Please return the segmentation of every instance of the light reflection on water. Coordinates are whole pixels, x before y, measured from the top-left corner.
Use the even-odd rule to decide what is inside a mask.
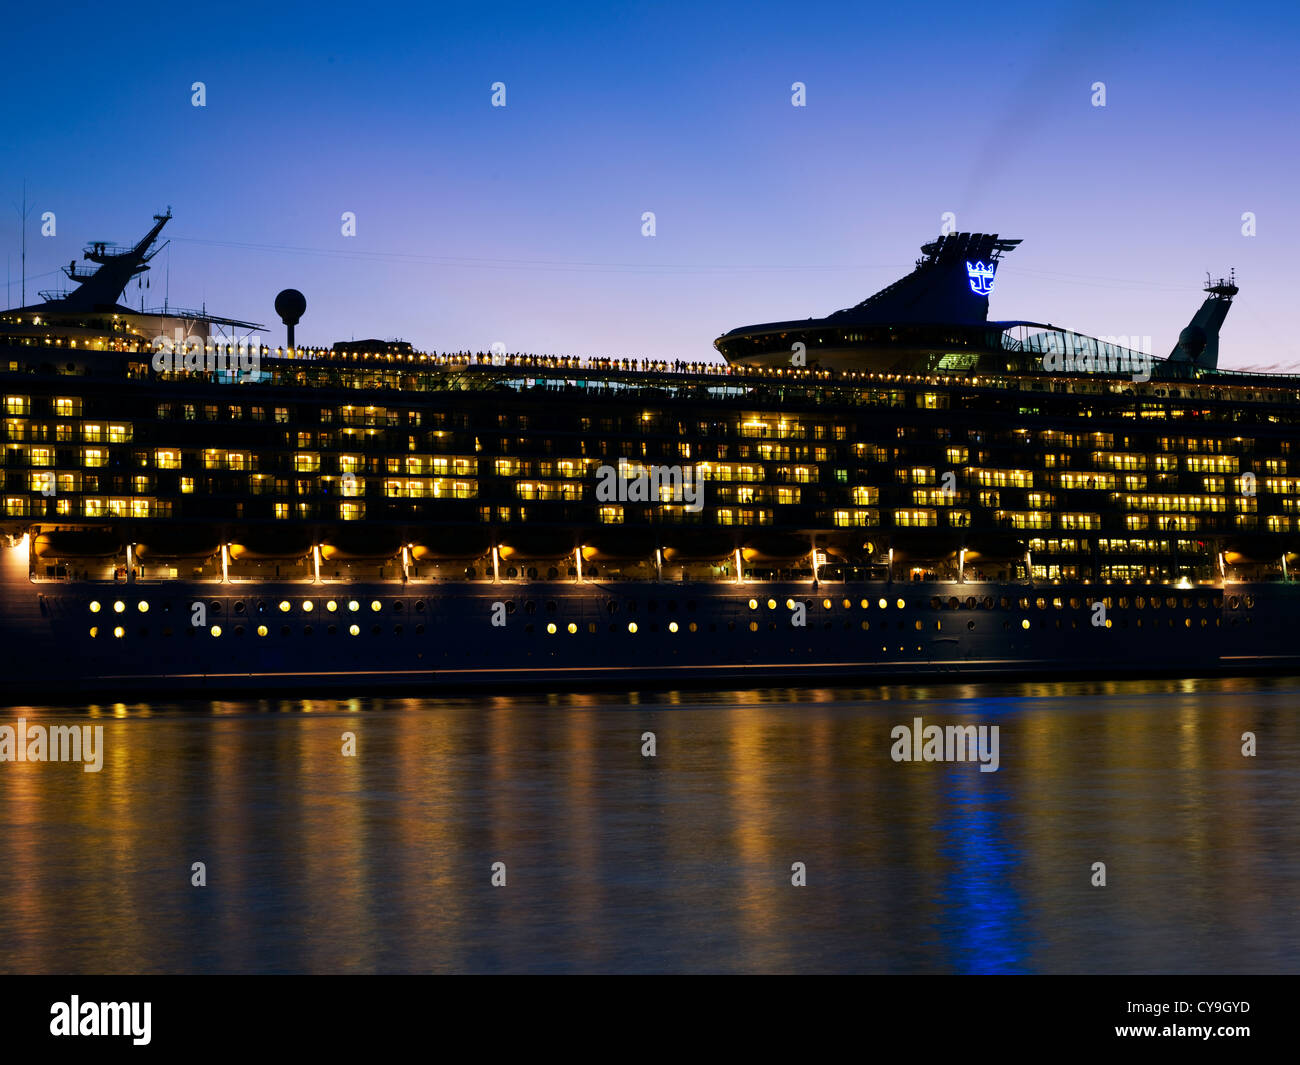
[[[0,724],[103,724],[107,754],[100,774],[61,764],[0,763],[0,900],[6,928],[0,970],[53,972],[218,971],[1294,971],[1300,967],[1300,868],[1298,680],[1167,680],[409,698],[276,700],[0,709]],[[889,729],[919,716],[927,723],[1000,725],[1001,770],[982,774],[975,765],[893,763]],[[208,887],[190,887],[191,862],[207,863]],[[1259,757],[1241,757],[1242,732],[1258,734]],[[506,862],[508,886],[490,887],[490,866]],[[791,887],[791,864],[806,862],[808,887]],[[342,733],[355,732],[359,757],[341,757]],[[1108,887],[1091,887],[1091,865],[1106,862]],[[658,757],[641,757],[644,731],[656,733]]]

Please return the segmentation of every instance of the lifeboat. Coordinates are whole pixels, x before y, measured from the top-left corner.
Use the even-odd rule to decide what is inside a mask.
[[[232,542],[229,547],[230,557],[236,560],[298,560],[310,553],[313,545],[311,537],[307,534],[285,529],[259,529],[245,531],[239,535],[238,542]]]
[[[492,544],[490,534],[478,526],[462,528],[443,528],[423,534],[411,545],[411,555],[416,561],[459,560],[470,560],[479,558],[490,552]]]
[[[811,540],[788,535],[773,534],[755,538],[742,546],[742,558],[748,563],[772,562],[791,562],[810,557],[812,550]]]
[[[1023,557],[1025,550],[1025,542],[1014,536],[993,532],[969,534],[965,539],[966,558],[968,562],[982,559],[1017,559]]]
[[[664,558],[670,562],[714,562],[733,557],[736,542],[729,533],[682,530],[667,533],[665,537]]]
[[[361,529],[345,529],[324,537],[320,544],[321,558],[327,561],[372,560],[390,559],[398,554],[402,546],[401,537],[395,532]]]
[[[587,536],[581,548],[583,559],[589,561],[629,561],[653,558],[658,544],[654,531],[646,529],[622,529],[614,527],[595,531]]]
[[[125,547],[122,537],[116,533],[106,529],[79,529],[44,532],[37,535],[33,542],[33,552],[37,557],[78,558],[102,558],[115,556],[123,552]]]
[[[896,561],[904,559],[930,560],[948,557],[961,548],[961,530],[939,529],[903,529],[894,531],[890,539]]]
[[[1293,552],[1297,546],[1293,538],[1256,535],[1235,537],[1226,541],[1224,548],[1224,560],[1230,564],[1278,564],[1284,553]]]
[[[571,556],[575,548],[575,538],[571,532],[542,529],[525,530],[512,528],[503,533],[499,548],[500,558],[506,559],[547,560]]]
[[[219,553],[221,545],[219,537],[208,529],[158,528],[141,531],[135,549],[136,555],[143,560],[182,559],[205,559]]]

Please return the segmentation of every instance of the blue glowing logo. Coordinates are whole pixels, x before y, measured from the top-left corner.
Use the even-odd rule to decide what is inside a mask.
[[[970,281],[971,290],[977,295],[986,296],[990,294],[993,287],[994,267],[992,263],[986,265],[981,260],[974,263],[967,261],[966,267]]]

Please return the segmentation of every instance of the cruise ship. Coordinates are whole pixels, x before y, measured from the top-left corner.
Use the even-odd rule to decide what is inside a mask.
[[[673,362],[480,352],[430,353],[382,340],[301,348],[292,337],[306,301],[291,289],[275,298],[288,343],[271,347],[263,325],[193,310],[131,308],[123,294],[148,271],[170,210],[135,244],[91,243],[65,270],[70,286],[0,315],[5,455],[0,544],[0,650],[10,691],[67,692],[103,701],[138,693],[598,684],[604,685],[1274,670],[1299,668],[1300,590],[1291,575],[1300,549],[1300,377],[1219,369],[1219,331],[1238,289],[1234,277],[1213,281],[1172,353],[1156,358],[1135,339],[1090,337],[1040,322],[988,320],[988,295],[1019,240],[950,232],[925,244],[913,271],[856,306],[827,315],[734,328],[714,341],[721,361]]]

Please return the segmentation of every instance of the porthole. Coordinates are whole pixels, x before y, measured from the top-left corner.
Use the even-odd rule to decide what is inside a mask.
[[[571,634],[577,634],[577,627],[576,623],[570,622],[567,626],[567,631]]]
[[[215,638],[220,636],[222,632],[221,626],[217,625],[211,626],[210,632],[211,636]]]
[[[348,630],[350,635],[354,636],[354,637],[359,635],[360,629],[358,625],[354,623],[350,625]]]
[[[267,625],[259,625],[256,630],[258,637],[266,637],[269,631]]]
[[[552,622],[547,624],[547,632],[552,635],[556,634],[557,630],[556,624]]]
[[[380,612],[382,608],[382,603],[378,600],[372,600],[370,604],[370,609],[374,612]]]
[[[634,634],[638,631],[637,622],[629,622],[627,627],[628,633]]]
[[[100,612],[101,608],[101,604],[97,601],[92,601],[89,605],[89,609],[91,613],[96,613]]]

